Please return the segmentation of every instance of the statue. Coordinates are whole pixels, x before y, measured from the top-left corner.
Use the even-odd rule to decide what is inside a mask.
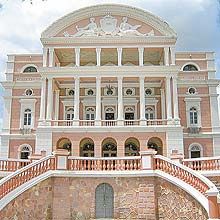
[[[122,22],[119,27],[119,31],[118,35],[122,36],[129,35],[143,36],[147,36],[146,35],[141,33],[138,31],[136,30],[142,26],[140,25],[136,25],[132,26],[131,24],[127,23],[128,19],[127,17],[123,17],[122,20]]]
[[[66,32],[63,33],[65,37],[74,37],[89,36],[97,36],[99,35],[98,30],[97,24],[95,22],[95,18],[90,18],[90,22],[87,26],[83,27],[79,28],[81,27],[76,26],[77,32],[73,35],[71,35]]]

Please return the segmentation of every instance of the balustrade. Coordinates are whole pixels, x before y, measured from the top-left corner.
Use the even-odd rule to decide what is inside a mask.
[[[77,157],[79,158],[73,157],[69,157],[68,166],[69,170],[78,171],[112,171],[139,170],[141,169],[141,157],[136,156],[138,157],[132,157],[116,158],[118,157],[112,158],[99,158]]]
[[[0,171],[13,172],[23,167],[24,167],[30,163],[30,160],[24,160],[20,159],[22,160],[10,159],[4,159],[0,158]]]

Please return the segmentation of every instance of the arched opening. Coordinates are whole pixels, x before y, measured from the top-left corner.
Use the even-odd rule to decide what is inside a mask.
[[[73,124],[71,123],[74,118],[74,108],[72,107],[68,107],[70,108],[67,108],[65,112],[65,116],[67,121],[67,124],[65,125],[70,126]]]
[[[198,69],[195,65],[191,64],[188,64],[183,67],[183,71],[198,71]]]
[[[37,68],[33,66],[29,66],[25,68],[23,72],[26,73],[37,72]]]
[[[189,147],[189,157],[192,158],[198,158],[202,156],[202,150],[203,150],[201,145],[199,144],[191,144]]]
[[[125,156],[139,156],[140,149],[140,145],[139,141],[135,138],[128,138],[125,142]]]
[[[155,149],[153,150],[157,151],[158,156],[159,155],[163,155],[163,143],[161,139],[157,137],[153,137],[149,139],[147,145],[149,149]]]
[[[116,141],[112,138],[106,138],[102,143],[102,156],[105,157],[116,157],[117,155],[117,145]]]
[[[70,139],[63,137],[64,138],[60,138],[57,142],[56,148],[59,149],[65,149],[69,151],[70,153],[71,151],[71,149],[72,145]]]
[[[19,147],[18,152],[20,160],[21,159],[28,159],[28,158],[32,153],[32,147],[28,144],[23,144]]]
[[[94,143],[92,139],[88,138],[83,138],[85,139],[81,140],[80,145],[80,156],[85,157],[94,157]]]
[[[155,119],[155,111],[153,107],[147,107],[145,110],[145,117],[147,120],[151,120]]]
[[[114,216],[114,192],[112,186],[106,183],[101,183],[103,184],[98,185],[95,191],[95,215],[96,219],[101,219],[105,218],[112,219]]]

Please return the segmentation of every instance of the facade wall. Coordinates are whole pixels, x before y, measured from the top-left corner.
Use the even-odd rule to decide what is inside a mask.
[[[25,192],[8,204],[0,213],[4,220],[13,218],[14,219],[27,219],[68,220],[80,220],[95,219],[95,194],[96,188],[99,184],[104,183],[110,184],[113,188],[114,194],[114,219],[131,219],[154,220],[164,219],[171,220],[185,218],[203,220],[207,219],[207,213],[198,202],[184,191],[169,183],[161,179],[152,177],[106,178],[101,177],[97,178],[60,178],[54,177],[40,183]]]

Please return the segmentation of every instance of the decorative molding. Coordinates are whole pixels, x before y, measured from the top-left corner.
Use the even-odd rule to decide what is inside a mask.
[[[42,33],[41,37],[44,38],[50,38],[55,36],[60,32],[69,26],[80,21],[84,19],[88,19],[90,17],[110,15],[115,15],[126,16],[130,18],[134,19],[147,24],[159,31],[161,34],[175,38],[177,37],[177,35],[175,31],[164,21],[158,17],[144,10],[129,6],[117,4],[101,4],[99,5],[91,6],[80,9],[73,12],[63,17],[62,17],[53,23]]]

